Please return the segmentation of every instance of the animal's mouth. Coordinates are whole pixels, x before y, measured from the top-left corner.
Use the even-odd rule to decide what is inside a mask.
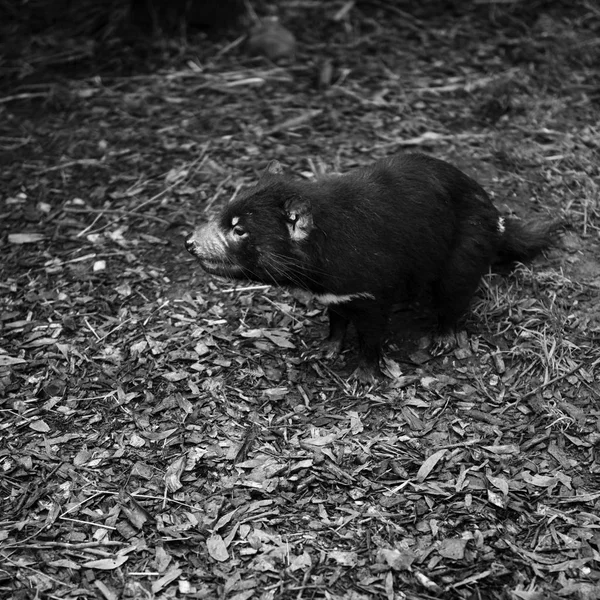
[[[202,258],[198,260],[204,270],[212,274],[233,277],[239,276],[243,274],[242,268],[232,264],[223,262],[219,260]]]

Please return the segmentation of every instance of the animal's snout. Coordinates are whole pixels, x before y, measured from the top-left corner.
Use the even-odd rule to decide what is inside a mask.
[[[190,237],[185,240],[185,246],[188,252],[192,253],[193,255],[194,251],[194,242],[193,237]]]

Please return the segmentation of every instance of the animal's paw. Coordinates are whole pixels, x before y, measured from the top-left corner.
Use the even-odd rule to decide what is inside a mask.
[[[371,386],[379,384],[387,378],[379,366],[379,364],[363,363],[359,363],[358,367],[353,372],[350,377],[351,380],[357,381],[362,384]]]
[[[337,357],[341,353],[343,345],[343,339],[329,338],[323,342],[323,350],[325,354],[325,359],[333,359]]]
[[[351,374],[350,379],[357,381],[362,384],[367,385],[374,385],[380,382],[383,374],[377,372],[371,368],[369,368],[362,366],[360,366],[355,369],[355,371]]]
[[[441,356],[448,353],[452,351],[456,348],[458,344],[454,333],[448,333],[439,335],[433,340],[431,345],[429,348],[429,352],[432,356],[436,357]]]
[[[382,373],[387,377],[393,380],[397,380],[403,376],[402,370],[397,362],[385,356],[382,358],[383,364]]]
[[[428,349],[431,356],[438,357],[449,353],[459,348],[465,348],[468,344],[468,338],[465,331],[461,331],[457,332],[453,331],[448,333],[439,334],[433,339]]]

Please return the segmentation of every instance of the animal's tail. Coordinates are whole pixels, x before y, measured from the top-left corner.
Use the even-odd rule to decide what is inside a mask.
[[[541,222],[523,222],[507,217],[504,221],[504,230],[500,247],[498,253],[497,262],[503,264],[515,262],[525,262],[532,259],[543,250],[555,243],[559,231],[564,227],[564,223],[560,220]]]

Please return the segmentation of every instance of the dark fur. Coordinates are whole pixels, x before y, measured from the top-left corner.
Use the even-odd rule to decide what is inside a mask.
[[[451,331],[467,310],[481,277],[492,263],[529,259],[549,244],[557,222],[529,226],[512,219],[504,219],[504,232],[499,225],[500,215],[480,185],[450,164],[421,154],[393,156],[341,176],[328,176],[311,183],[282,175],[278,164],[272,163],[256,185],[224,207],[217,219],[198,229],[185,244],[209,272],[305,289],[318,295],[329,294],[341,295],[366,294],[370,296],[329,305],[330,327],[329,346],[332,353],[340,350],[348,323],[353,322],[357,329],[360,346],[359,376],[366,379],[378,373],[382,341],[392,304],[397,300],[412,297],[422,290],[430,290],[441,333]]]

